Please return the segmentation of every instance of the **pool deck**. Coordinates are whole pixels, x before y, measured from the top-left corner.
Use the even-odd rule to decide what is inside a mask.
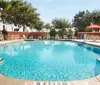
[[[7,45],[7,44],[16,42],[23,41],[23,39],[19,39],[21,40],[12,40],[0,41],[0,45]]]
[[[0,75],[0,85],[100,85],[100,75],[96,77],[84,80],[72,81],[67,82],[63,81],[64,82],[57,81],[59,82],[55,81],[57,82],[42,81],[30,81],[15,79],[6,77],[2,75]]]
[[[100,75],[97,76],[93,78],[82,80],[78,80],[65,82],[61,81],[60,83],[60,81],[56,82],[58,81],[54,82],[44,81],[33,81],[23,80],[11,78],[6,77],[1,74],[0,75],[0,85],[100,85]],[[71,40],[74,41],[84,43],[97,46],[100,47],[100,41],[99,43],[97,42],[92,42],[81,40]],[[24,40],[12,40],[10,41],[0,41],[0,45],[4,45],[15,42],[22,41]]]
[[[70,41],[78,42],[86,44],[95,46],[100,47],[100,41],[94,41],[86,40],[78,39],[74,39]]]

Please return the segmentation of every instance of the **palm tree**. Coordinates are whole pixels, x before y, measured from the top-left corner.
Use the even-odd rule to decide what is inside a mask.
[[[68,29],[67,35],[69,39],[71,39],[73,34],[73,33],[72,29]]]
[[[3,23],[3,28],[2,32],[4,40],[6,39],[6,37],[7,33],[5,28],[6,18],[6,13],[8,10],[10,6],[9,2],[5,0],[0,0],[0,4],[1,12],[1,19]]]
[[[8,12],[6,13],[8,13],[7,20],[8,23],[14,23],[14,25],[19,27],[23,27],[23,31],[25,31],[25,28],[28,26],[32,29],[36,23],[36,19],[37,21],[39,17],[39,15],[36,11],[36,9],[32,7],[33,6],[25,1],[19,0],[11,0],[10,3],[11,6],[10,7]]]
[[[40,32],[44,26],[43,27],[44,22],[40,20],[39,19],[36,23],[35,28],[37,30]]]
[[[51,27],[50,23],[48,23],[44,25],[44,28],[48,30],[46,31],[51,30],[52,26]]]
[[[71,25],[68,20],[67,20],[60,18],[56,18],[52,20],[53,27],[57,29],[61,29],[60,30],[58,33],[60,36],[61,34],[63,38],[65,33],[66,35],[66,28],[69,28]]]
[[[60,29],[58,32],[58,34],[60,37],[61,35],[63,39],[64,35],[67,35],[67,30],[63,28],[64,29]]]

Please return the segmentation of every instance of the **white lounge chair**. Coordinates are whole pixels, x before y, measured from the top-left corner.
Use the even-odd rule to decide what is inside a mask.
[[[50,39],[50,35],[49,36],[48,34],[47,39]]]
[[[24,35],[23,34],[23,39],[27,39],[28,38]]]
[[[69,38],[65,35],[64,34],[64,39],[68,39]]]
[[[100,61],[100,58],[97,58],[98,61]]]
[[[55,39],[58,40],[59,38],[58,34],[57,36],[56,34]]]
[[[40,36],[38,36],[38,39],[42,39],[42,37]]]
[[[3,41],[4,40],[3,35],[0,35],[0,41]]]

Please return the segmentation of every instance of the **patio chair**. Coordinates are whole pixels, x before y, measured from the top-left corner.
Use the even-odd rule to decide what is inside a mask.
[[[56,40],[59,40],[59,36],[57,34],[55,37]]]
[[[99,40],[99,36],[97,34],[95,37],[96,41],[98,41]]]
[[[0,41],[3,41],[4,40],[3,35],[0,35]]]
[[[51,36],[50,39],[54,40],[55,38],[55,36]]]
[[[15,40],[16,39],[15,35],[11,35],[11,40]]]
[[[60,37],[59,35],[59,39],[62,39],[61,35]]]
[[[90,40],[90,36],[86,36],[86,39],[89,40]]]
[[[65,35],[64,34],[64,39],[68,39],[69,38]]]
[[[42,37],[40,36],[38,36],[38,39],[42,39]]]
[[[96,41],[96,37],[94,35],[93,37],[93,41]]]
[[[16,39],[19,39],[19,34],[17,34],[16,37]]]
[[[27,39],[28,38],[24,35],[23,34],[23,39]]]
[[[30,38],[28,39],[34,39],[33,35],[32,35],[28,37]]]
[[[45,35],[43,38],[44,40],[48,38],[46,37]]]
[[[48,34],[47,39],[50,39],[50,35],[49,36]]]
[[[96,36],[92,35],[91,35],[89,40],[87,40],[91,42],[96,41]]]

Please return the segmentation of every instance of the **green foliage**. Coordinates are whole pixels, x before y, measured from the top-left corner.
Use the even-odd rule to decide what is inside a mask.
[[[51,35],[49,36],[56,36],[57,33],[55,29],[51,29],[49,34]]]
[[[79,32],[92,31],[90,30],[85,28],[88,28],[86,27],[92,24],[95,24],[100,25],[100,10],[94,10],[93,12],[89,12],[87,9],[86,11],[82,11],[78,13],[74,16],[73,22],[73,26],[76,27],[76,31],[75,35],[78,31]]]
[[[3,8],[3,10],[5,13],[8,9],[10,5],[10,3],[6,0],[0,0],[0,8]]]
[[[52,24],[54,28],[59,29],[67,28],[70,27],[70,23],[68,22],[69,21],[61,18],[56,18],[52,20]]]
[[[43,26],[44,23],[42,21],[38,21],[35,26],[36,30],[38,30],[40,32],[42,30]]]
[[[19,0],[8,0],[10,1],[4,0],[0,0],[3,2],[0,2],[0,7],[2,7],[3,8],[5,13],[6,13],[5,21],[9,24],[10,22],[10,24],[14,24],[14,25],[19,27],[23,27],[23,31],[25,31],[26,26],[30,27],[31,29],[35,27],[34,26],[38,25],[37,24],[36,22],[38,21],[39,23],[40,17],[39,19],[39,15],[36,11],[36,8],[33,8],[31,4],[26,2],[27,1]],[[9,3],[9,7],[8,5]]]
[[[63,28],[62,30],[61,28],[58,32],[58,35],[64,37],[64,35],[67,35],[67,30]]]
[[[47,29],[47,30],[52,28],[51,24],[49,23],[48,23],[44,25],[44,28]]]
[[[73,24],[78,30],[78,31],[82,32],[80,31],[84,31],[87,25],[85,16],[83,15],[87,14],[83,11],[81,12],[80,12],[74,16]]]
[[[64,37],[62,36],[66,35],[67,32],[66,29],[67,28],[71,27],[71,24],[68,22],[69,21],[61,18],[56,18],[52,20],[52,24],[55,29],[61,29],[58,31],[58,35]]]
[[[68,29],[67,36],[69,39],[72,37],[73,33],[74,32],[70,29]]]

